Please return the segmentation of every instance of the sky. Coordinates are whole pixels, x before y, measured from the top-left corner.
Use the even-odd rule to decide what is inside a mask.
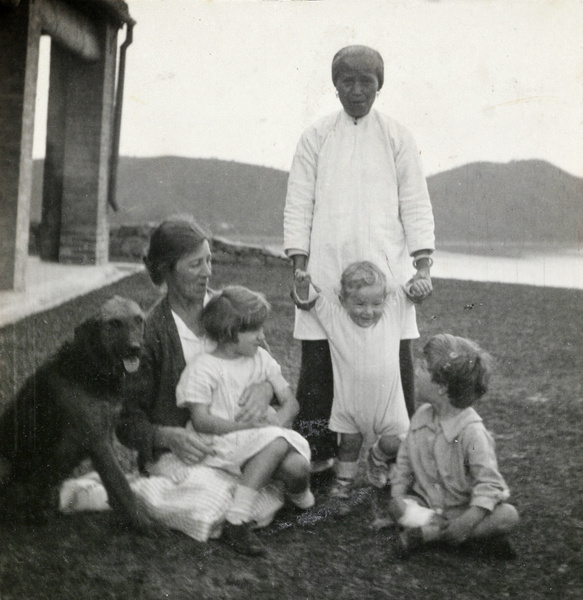
[[[536,158],[544,160],[583,178],[583,0],[449,0],[439,1],[391,0],[251,1],[239,0],[127,0],[130,13],[136,21],[133,44],[128,48],[120,154],[127,156],[171,155],[231,160],[289,170],[297,141],[304,128],[323,115],[341,108],[331,81],[330,64],[335,51],[349,44],[365,44],[380,50],[385,62],[385,84],[374,107],[406,125],[414,134],[428,176],[474,161],[504,162]],[[48,76],[48,41],[42,41],[34,156],[44,156],[43,137]],[[120,31],[119,44],[125,39],[125,31]]]

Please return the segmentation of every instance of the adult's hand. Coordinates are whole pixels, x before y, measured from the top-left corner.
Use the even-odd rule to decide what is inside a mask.
[[[156,445],[171,450],[173,454],[186,464],[191,465],[197,464],[207,455],[213,452],[211,446],[200,440],[193,432],[181,427],[172,427],[166,426],[158,428],[156,435]]]
[[[235,419],[237,422],[252,423],[264,421],[268,408],[273,397],[274,391],[270,383],[266,382],[261,383],[254,384],[245,389],[238,402],[240,409]]]
[[[428,268],[420,268],[415,274],[405,285],[405,290],[409,298],[416,303],[420,303],[432,294],[433,288],[430,273]]]

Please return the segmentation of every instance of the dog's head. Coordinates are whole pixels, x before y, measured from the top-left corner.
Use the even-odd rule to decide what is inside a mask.
[[[136,302],[119,296],[114,296],[103,305],[96,316],[86,321],[75,330],[75,343],[91,352],[94,356],[98,354],[103,357],[102,361],[102,367],[113,373],[123,371],[133,373],[138,370],[144,340],[145,320],[144,312]],[[107,368],[104,363],[108,363],[111,367]]]
[[[140,362],[140,357],[144,340],[145,318],[143,311],[136,302],[119,296],[114,296],[102,306],[99,314],[100,328],[100,340],[103,347],[111,358],[121,359],[126,371],[132,373],[138,370]]]

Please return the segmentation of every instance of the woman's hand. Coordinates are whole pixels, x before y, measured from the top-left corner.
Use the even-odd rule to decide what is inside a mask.
[[[430,272],[433,261],[431,257],[432,251],[428,250],[420,250],[413,253],[413,265],[416,270],[415,274],[405,285],[405,292],[413,303],[420,303],[425,299],[430,296],[433,290]]]
[[[207,455],[213,453],[212,447],[201,440],[192,432],[184,428],[178,427],[170,427],[166,426],[158,428],[156,432],[156,446],[168,449],[183,462],[189,465],[193,465],[199,462]]]
[[[272,406],[269,406],[265,414],[263,421],[264,425],[285,426],[281,421],[277,412]]]
[[[245,389],[238,403],[240,408],[235,420],[238,422],[253,424],[252,423],[264,421],[267,411],[274,394],[274,390],[270,383],[266,382],[254,384]]]
[[[309,300],[309,291],[311,280],[310,274],[303,270],[297,269],[294,274],[294,286],[295,292],[299,300],[304,302]]]

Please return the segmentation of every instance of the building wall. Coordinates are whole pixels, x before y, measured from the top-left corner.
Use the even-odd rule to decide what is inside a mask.
[[[67,3],[62,0],[23,0],[6,8],[5,3],[0,6],[0,290],[22,290],[24,286],[29,230],[32,177],[32,151],[38,58],[41,31],[52,35],[51,70],[57,75],[51,76],[47,132],[46,187],[43,194],[43,219],[40,241],[41,256],[45,259],[78,264],[102,264],[108,261],[108,230],[107,213],[114,104],[118,29],[121,24],[120,18],[130,18],[125,12],[122,17],[112,9],[118,6],[112,3],[108,14],[90,10],[90,2]]]
[[[36,89],[39,47],[41,28],[40,20],[34,5],[23,2],[18,9],[4,9],[0,21],[0,237],[0,290],[23,290],[27,254],[32,180],[32,154]]]

